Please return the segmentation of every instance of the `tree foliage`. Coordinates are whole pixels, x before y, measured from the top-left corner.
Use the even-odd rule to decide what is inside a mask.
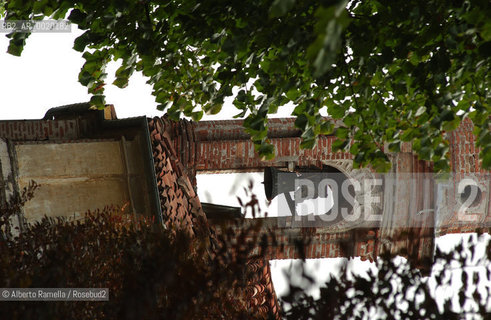
[[[264,319],[268,316],[251,306],[245,298],[244,291],[256,276],[247,267],[247,260],[254,257],[250,251],[254,243],[244,243],[252,229],[236,233],[231,236],[216,237],[215,243],[220,249],[209,255],[210,246],[201,238],[193,238],[179,230],[170,231],[156,226],[152,220],[122,214],[121,208],[109,207],[93,212],[88,212],[84,220],[73,221],[44,217],[41,221],[24,226],[21,233],[10,228],[11,219],[17,215],[23,204],[31,198],[37,185],[33,185],[0,208],[0,288],[109,288],[109,298],[108,302],[74,301],[41,302],[23,301],[0,301],[1,318],[17,319]]]
[[[275,149],[268,143],[266,118],[287,103],[295,104],[296,125],[302,130],[303,148],[315,146],[317,135],[334,133],[338,139],[332,148],[349,150],[354,156],[354,166],[372,164],[376,169],[387,170],[387,151],[399,151],[402,142],[411,141],[414,150],[422,159],[434,161],[436,170],[448,169],[448,142],[443,134],[456,128],[463,117],[470,117],[475,125],[476,145],[481,148],[482,167],[491,168],[490,96],[491,10],[489,0],[459,0],[449,1],[427,0],[362,0],[345,1],[331,0],[179,1],[44,0],[40,1],[11,0],[6,5],[7,19],[67,18],[85,32],[75,40],[74,49],[83,53],[85,63],[79,75],[79,82],[87,87],[94,105],[104,105],[105,66],[113,59],[121,62],[114,85],[124,89],[134,71],[141,71],[151,85],[159,109],[167,111],[171,117],[176,118],[183,114],[199,121],[204,112],[214,114],[220,112],[225,98],[233,95],[233,88],[238,89],[233,102],[238,111],[237,117],[246,117],[244,125],[262,156],[272,158]],[[21,55],[28,33],[12,32],[8,53]],[[336,130],[319,115],[320,110],[326,110],[331,117],[343,120],[345,127]]]

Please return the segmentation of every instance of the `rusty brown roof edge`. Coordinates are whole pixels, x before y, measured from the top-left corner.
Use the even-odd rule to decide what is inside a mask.
[[[160,199],[158,192],[157,177],[154,164],[152,143],[150,136],[149,124],[148,123],[149,119],[146,117],[142,117],[142,122],[145,133],[144,135],[145,137],[147,152],[147,157],[149,165],[149,171],[151,178],[153,201],[156,211],[157,219],[160,225],[165,226],[163,221],[163,217]]]

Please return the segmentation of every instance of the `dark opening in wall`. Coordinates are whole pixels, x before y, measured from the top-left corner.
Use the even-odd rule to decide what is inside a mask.
[[[287,210],[291,213],[299,216],[312,215],[320,216],[327,215],[333,218],[328,221],[335,222],[339,221],[342,217],[342,211],[346,214],[351,214],[353,210],[353,200],[355,195],[354,188],[347,176],[339,170],[331,166],[324,166],[321,168],[298,168],[292,172],[281,169],[270,167],[265,169],[264,174],[264,179],[265,195],[267,199],[272,200],[284,197],[288,206]]]

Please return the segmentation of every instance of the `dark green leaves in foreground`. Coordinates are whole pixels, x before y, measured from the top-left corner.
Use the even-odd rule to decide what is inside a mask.
[[[274,150],[268,143],[266,117],[288,103],[296,105],[293,115],[298,117],[297,125],[303,132],[303,148],[315,146],[317,134],[331,134],[332,129],[320,116],[321,110],[343,121],[347,130],[333,133],[340,139],[333,147],[351,151],[356,167],[370,164],[379,170],[388,170],[387,152],[397,152],[403,142],[410,142],[421,159],[433,161],[436,171],[448,170],[449,144],[445,133],[455,130],[465,116],[471,118],[475,125],[476,145],[479,149],[483,167],[491,168],[490,94],[491,12],[489,1],[384,0],[350,1],[279,0],[269,1],[170,1],[164,4],[157,1],[95,1],[84,0],[75,2],[59,1],[41,1],[35,2],[11,1],[6,4],[7,20],[50,17],[68,19],[86,32],[75,40],[74,49],[83,53],[86,60],[78,78],[93,96],[91,102],[100,108],[104,105],[105,65],[112,60],[120,62],[113,85],[124,88],[135,71],[142,72],[151,86],[158,108],[176,119],[183,115],[199,120],[204,113],[215,114],[221,111],[225,98],[236,93],[233,103],[237,110],[237,117],[246,117],[246,130],[251,134],[257,150],[265,159],[274,156]],[[20,56],[28,34],[12,33],[8,52]]]

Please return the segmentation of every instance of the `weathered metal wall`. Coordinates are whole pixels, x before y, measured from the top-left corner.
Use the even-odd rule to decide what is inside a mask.
[[[36,181],[40,186],[32,200],[26,203],[24,210],[24,215],[27,221],[39,220],[45,215],[54,217],[59,216],[72,216],[76,218],[81,218],[87,210],[94,210],[111,204],[121,206],[129,201],[128,189],[126,183],[122,150],[119,142],[114,141],[101,142],[18,144],[16,148],[19,175],[18,182],[20,188],[27,186],[30,180]]]
[[[150,215],[149,194],[143,169],[140,140],[130,141],[107,141],[89,140],[74,142],[24,142],[10,143],[10,149],[6,140],[0,140],[1,181],[2,185],[0,196],[4,203],[15,190],[19,191],[28,186],[31,179],[41,186],[36,191],[33,199],[27,202],[23,209],[23,217],[29,222],[40,220],[44,215],[52,217],[62,216],[76,218],[80,218],[89,210],[101,209],[108,205],[127,206],[126,213],[132,212]]]

